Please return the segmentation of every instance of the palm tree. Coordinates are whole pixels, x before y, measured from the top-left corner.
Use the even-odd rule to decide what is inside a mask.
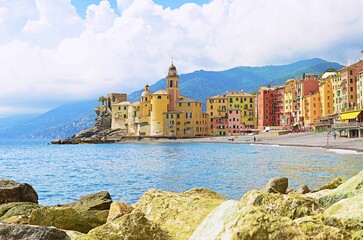
[[[102,107],[104,104],[107,100],[107,98],[103,96],[100,96],[98,100],[98,102],[102,102]]]

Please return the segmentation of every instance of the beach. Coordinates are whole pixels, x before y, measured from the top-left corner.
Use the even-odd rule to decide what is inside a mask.
[[[363,152],[363,138],[350,138],[336,136],[338,137],[335,140],[331,132],[328,136],[327,132],[320,133],[310,132],[306,132],[304,133],[291,133],[283,135],[251,135],[229,136],[216,136],[203,138],[183,139],[177,139],[174,141],[180,142],[187,142],[220,143],[249,144],[262,144],[269,145],[290,146],[313,147],[320,147],[330,149],[334,149],[351,150],[361,152]],[[257,139],[254,142],[254,136]],[[172,141],[174,140],[166,140],[168,141]]]

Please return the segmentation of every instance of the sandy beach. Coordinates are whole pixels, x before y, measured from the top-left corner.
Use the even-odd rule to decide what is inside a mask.
[[[338,137],[334,140],[332,133],[328,136],[326,132],[322,133],[308,132],[306,133],[292,133],[284,135],[277,136],[267,135],[245,135],[229,137],[229,136],[199,138],[189,139],[178,139],[174,141],[178,142],[187,142],[222,143],[245,144],[262,144],[271,145],[290,146],[313,147],[320,147],[330,149],[335,149],[352,150],[360,152],[363,152],[363,138],[349,138],[336,136]],[[256,141],[254,141],[254,137],[256,137]],[[166,140],[168,141],[172,141],[174,140]]]

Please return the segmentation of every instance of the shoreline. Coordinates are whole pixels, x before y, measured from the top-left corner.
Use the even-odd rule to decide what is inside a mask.
[[[172,142],[179,143],[185,142],[186,143],[219,143],[240,144],[263,145],[270,146],[293,147],[316,148],[320,148],[328,150],[338,150],[353,151],[357,154],[363,153],[363,139],[357,138],[352,138],[338,137],[334,140],[333,136],[329,136],[329,138],[327,141],[327,133],[315,133],[310,132],[306,133],[292,133],[284,135],[277,136],[261,135],[250,135],[230,136],[232,137],[224,136],[216,136],[201,138],[179,139],[172,140],[170,139],[145,140],[137,141],[124,141],[118,143],[135,142],[153,142],[168,143]],[[252,141],[255,136],[257,141]]]

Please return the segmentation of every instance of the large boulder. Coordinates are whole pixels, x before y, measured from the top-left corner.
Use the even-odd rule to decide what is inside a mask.
[[[80,199],[75,202],[64,205],[66,207],[71,207],[81,211],[94,210],[109,210],[112,202],[112,199],[108,191],[103,191],[94,194],[90,194],[80,198]]]
[[[193,233],[190,238],[190,240],[213,240],[217,239],[232,240],[277,239],[295,239],[297,240],[308,239],[299,229],[297,223],[286,217],[273,216],[264,212],[253,206],[245,206],[239,201],[230,200],[223,203],[209,214]]]
[[[158,190],[149,190],[132,206],[135,208],[145,214],[148,219],[156,223],[158,223],[163,230],[169,232],[173,239],[181,240],[190,238],[189,237],[195,229],[211,211],[223,202],[227,200],[220,195],[208,189],[196,188],[185,192],[179,193],[169,192]]]
[[[38,203],[38,196],[33,187],[26,183],[19,183],[9,179],[4,179],[0,180],[0,204],[2,204],[12,202],[29,202]]]
[[[282,178],[274,178],[270,179],[268,183],[261,189],[262,192],[271,193],[278,193],[285,194],[288,186],[288,178],[284,177],[280,177]]]
[[[315,199],[307,197],[304,195],[293,192],[288,194],[272,193],[267,193],[255,190],[253,190],[248,192],[242,197],[241,202],[246,206],[250,205],[256,207],[261,210],[275,216],[281,216],[288,217],[292,219],[300,218],[304,216],[309,216],[318,214],[323,212],[324,210],[321,206]]]
[[[69,207],[42,207],[32,211],[29,221],[29,224],[43,226],[52,226],[63,229],[69,230],[73,230],[78,231],[82,233],[86,233],[90,230],[105,223],[107,219],[108,214],[108,210],[101,210],[77,211],[73,208]]]
[[[338,186],[337,188],[330,190],[327,189],[313,193],[309,193],[305,195],[318,199],[319,203],[323,205],[326,208],[343,199],[355,196],[363,193],[363,171],[361,171],[361,172],[349,179],[345,182]]]
[[[118,240],[122,239],[133,240],[145,240],[149,239],[152,240],[167,240],[171,239],[170,235],[159,227],[159,225],[149,220],[140,212],[135,211],[128,214],[123,215],[123,216],[96,228],[90,231],[87,235],[76,237],[75,240]]]
[[[125,203],[121,202],[113,202],[111,205],[109,213],[107,220],[107,222],[109,222],[115,220],[115,219],[120,217],[126,214],[127,214],[131,213],[134,209],[133,207]]]
[[[30,215],[33,210],[39,208],[38,204],[29,202],[10,202],[12,203],[8,203],[0,205],[0,220],[9,223],[26,223]]]
[[[46,227],[34,226],[15,224],[0,224],[0,240],[18,240],[22,239],[31,240],[70,240],[70,237],[63,231],[59,229],[52,227]]]
[[[340,219],[354,219],[361,220],[362,224],[362,231],[363,229],[363,194],[359,194],[359,195],[349,198],[344,199],[334,204],[327,209],[325,210],[324,214],[331,215]]]

